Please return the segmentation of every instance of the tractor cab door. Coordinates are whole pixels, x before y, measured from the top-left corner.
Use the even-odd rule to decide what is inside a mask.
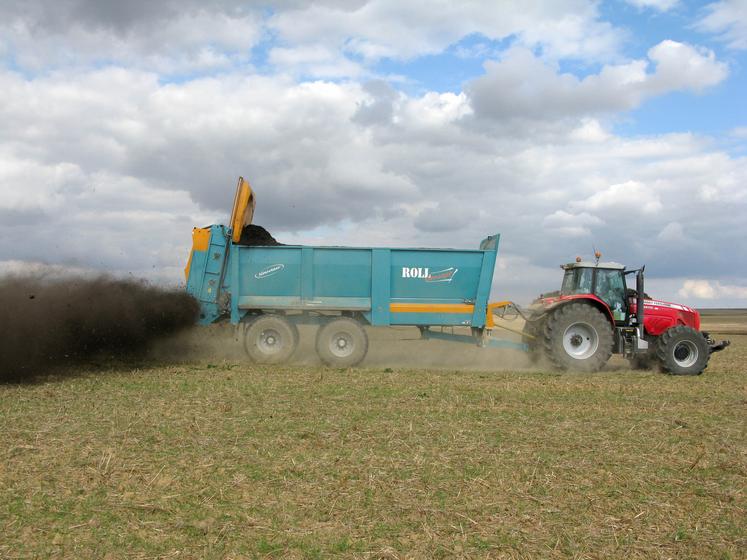
[[[597,269],[594,293],[609,306],[611,312],[616,322],[625,322],[628,310],[627,293],[623,271],[616,269]]]
[[[575,267],[566,269],[561,288],[561,295],[569,295],[588,294],[592,293],[593,279],[593,275],[594,269],[589,267]]]

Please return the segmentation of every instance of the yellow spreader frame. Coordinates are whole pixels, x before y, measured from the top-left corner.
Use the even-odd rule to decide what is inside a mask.
[[[232,241],[238,244],[244,226],[251,224],[256,204],[254,194],[248,182],[243,177],[239,177],[234,200],[230,223],[232,230]]]
[[[252,223],[253,216],[256,204],[254,193],[250,185],[243,177],[239,177],[238,183],[236,189],[230,220],[230,224],[232,229],[232,241],[236,244],[240,239],[243,227]],[[187,264],[185,270],[185,278],[189,279],[189,272],[192,260],[193,251],[205,251],[208,249],[211,231],[211,228],[193,228],[193,241]]]

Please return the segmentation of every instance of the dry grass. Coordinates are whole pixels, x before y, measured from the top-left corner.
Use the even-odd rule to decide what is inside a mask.
[[[738,334],[747,335],[747,310],[743,309],[705,309],[700,311],[702,322],[702,328],[725,335],[729,335]]]
[[[563,374],[525,370],[494,372],[378,368],[341,371],[305,366],[273,368],[227,363],[153,367],[115,366],[28,386],[0,386],[0,557],[135,558],[321,558],[337,555],[355,558],[742,558],[747,550],[747,434],[747,336],[732,336],[733,346],[716,357],[703,377],[683,378],[619,369],[592,375]]]

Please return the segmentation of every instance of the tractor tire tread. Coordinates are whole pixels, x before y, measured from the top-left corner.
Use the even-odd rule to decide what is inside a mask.
[[[558,308],[552,312],[545,322],[543,332],[543,347],[544,355],[552,365],[561,370],[576,370],[588,372],[599,371],[607,362],[612,354],[613,332],[608,320],[599,310],[588,304],[580,303],[569,303]],[[583,320],[595,328],[599,339],[597,351],[590,357],[584,360],[578,360],[568,357],[563,348],[563,334],[568,325],[578,320]]]
[[[658,339],[656,343],[656,359],[661,370],[665,373],[672,375],[688,376],[701,375],[708,365],[710,355],[710,351],[706,340],[700,332],[688,326],[682,325],[677,325],[666,330]],[[689,339],[698,345],[699,357],[693,367],[684,370],[674,362],[672,345],[681,337]]]

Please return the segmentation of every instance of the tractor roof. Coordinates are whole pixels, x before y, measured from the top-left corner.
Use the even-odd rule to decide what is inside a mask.
[[[568,263],[560,266],[565,270],[579,268],[594,268],[607,269],[624,270],[625,266],[619,263],[611,262],[602,262],[598,263],[587,261]]]

